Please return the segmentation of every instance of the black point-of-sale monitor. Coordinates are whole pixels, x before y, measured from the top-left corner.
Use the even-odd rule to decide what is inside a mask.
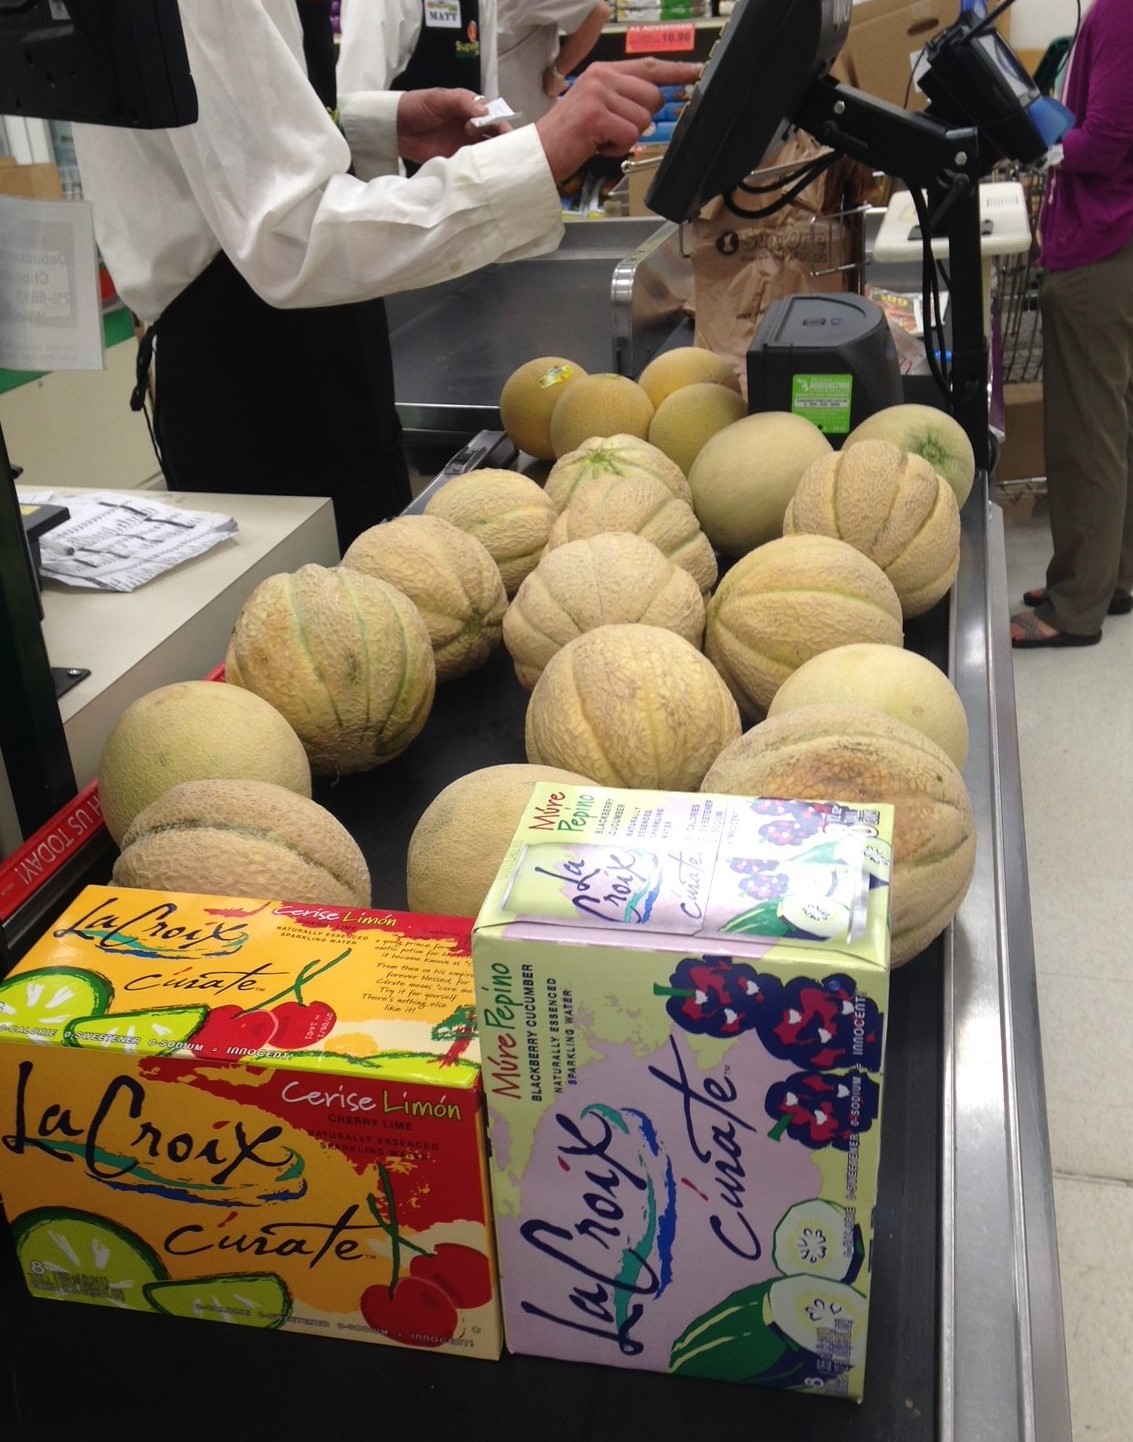
[[[177,0],[0,0],[0,114],[141,128],[167,128],[193,122],[197,116],[196,92],[191,77]]]
[[[814,82],[827,73],[845,42],[851,20],[852,0],[738,0],[695,86],[647,194],[646,203],[655,212],[677,223],[694,217],[708,200],[731,190],[760,165],[788,129],[799,104]]]

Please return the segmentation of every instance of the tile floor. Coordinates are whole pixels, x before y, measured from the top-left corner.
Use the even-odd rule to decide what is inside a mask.
[[[1073,1442],[1128,1442],[1133,1433],[1129,1364],[1133,1326],[1133,1131],[1122,1122],[1123,1102],[1133,1096],[1133,1057],[1111,1020],[1115,1011],[1114,983],[1130,973],[1130,884],[1124,822],[1129,813],[1129,777],[1133,772],[1133,621],[1133,616],[1108,618],[1098,647],[1013,652],[1024,812],[1073,1424]],[[1007,506],[1005,533],[1010,607],[1019,611],[1023,589],[1043,583],[1050,545],[1045,505],[1040,498],[1030,516],[1013,516]]]

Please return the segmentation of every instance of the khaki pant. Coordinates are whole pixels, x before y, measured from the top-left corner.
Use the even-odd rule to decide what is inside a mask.
[[[1044,274],[1041,296],[1043,339],[1044,441],[1053,554],[1047,572],[1048,601],[1036,609],[1040,619],[1066,633],[1091,634],[1100,630],[1114,592],[1133,592],[1133,240],[1115,255],[1093,265]]]

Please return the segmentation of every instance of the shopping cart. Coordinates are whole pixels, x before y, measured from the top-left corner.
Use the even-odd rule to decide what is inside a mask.
[[[1034,240],[1029,251],[998,257],[994,279],[1000,335],[1000,377],[1005,385],[1041,379],[1043,354],[1039,298],[1041,272],[1038,262],[1038,220],[1045,179],[1045,171],[1012,164],[997,168],[992,179],[1018,181],[1024,189]]]

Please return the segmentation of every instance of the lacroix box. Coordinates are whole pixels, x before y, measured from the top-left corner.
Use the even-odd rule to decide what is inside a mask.
[[[473,957],[491,1148],[491,1176],[507,1346],[511,1351],[861,1398],[865,1364],[888,969],[891,807],[538,785],[473,931]]]
[[[469,923],[453,918],[90,887],[0,985],[0,1192],[28,1287],[34,1296],[498,1358],[501,1342],[487,1191],[478,1048],[473,1008]]]

